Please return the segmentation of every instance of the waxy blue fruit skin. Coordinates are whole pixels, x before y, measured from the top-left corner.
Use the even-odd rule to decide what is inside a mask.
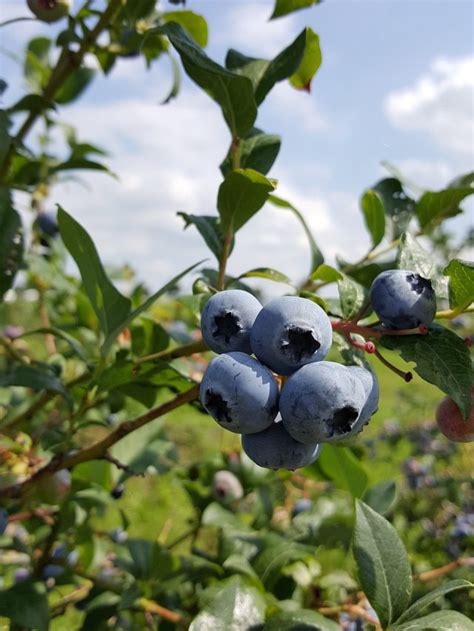
[[[201,318],[201,328],[204,341],[210,349],[219,354],[235,351],[251,354],[250,333],[256,318],[262,307],[259,301],[250,293],[240,290],[226,290],[212,296],[205,305]]]
[[[0,509],[0,536],[3,535],[7,527],[8,523],[8,513],[5,509],[1,508]]]
[[[43,212],[38,215],[37,222],[38,226],[42,233],[48,236],[52,237],[56,237],[59,233],[59,228],[56,219],[53,215],[49,213]]]
[[[281,469],[295,470],[313,463],[320,454],[321,446],[315,443],[311,444],[303,444],[293,439],[285,429],[282,422],[273,423],[273,424],[265,430],[255,434],[249,434],[242,436],[242,448],[250,459],[258,465],[262,467],[276,470]]]
[[[294,439],[306,444],[321,442],[335,442],[346,438],[351,435],[360,417],[361,412],[366,402],[366,394],[361,381],[345,366],[334,362],[324,361],[304,366],[291,376],[283,388],[280,398],[280,411],[285,428]]]
[[[252,350],[259,360],[280,375],[290,375],[303,365],[323,360],[329,351],[332,341],[332,329],[330,321],[323,309],[308,299],[292,296],[285,296],[273,300],[262,309],[256,319],[251,334],[251,342]]]
[[[292,518],[296,517],[299,513],[310,511],[313,505],[312,500],[305,498],[298,500],[293,507],[291,514]]]
[[[379,396],[379,387],[376,375],[370,370],[357,366],[347,366],[348,370],[361,381],[366,397],[366,401],[363,407],[356,425],[353,430],[352,435],[359,433],[368,422],[372,416],[378,410]]]
[[[259,432],[267,428],[274,420],[278,412],[279,391],[277,383],[271,371],[247,354],[238,352],[233,352],[217,356],[209,363],[200,386],[200,399],[203,406],[214,419],[224,428],[236,433],[250,433]]]
[[[388,328],[397,330],[414,328],[424,325],[428,326],[433,321],[436,311],[436,296],[429,279],[424,278],[415,272],[404,270],[387,270],[378,275],[373,282],[370,292],[370,299],[372,307],[382,323]]]

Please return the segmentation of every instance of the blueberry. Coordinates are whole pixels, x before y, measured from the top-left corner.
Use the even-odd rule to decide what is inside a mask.
[[[58,565],[54,564],[48,564],[43,567],[42,573],[42,578],[45,580],[52,578],[56,578],[64,573],[64,568]]]
[[[299,500],[294,504],[291,514],[293,518],[294,517],[303,512],[306,512],[312,509],[313,504],[311,500],[306,498],[304,498]]]
[[[306,444],[321,442],[334,442],[352,436],[366,402],[366,395],[361,380],[354,376],[350,369],[338,363],[324,361],[304,366],[291,376],[283,388],[280,399],[280,410],[285,428],[294,439]]]
[[[59,228],[56,219],[52,213],[43,212],[38,215],[37,222],[38,227],[43,234],[55,238],[59,233]]]
[[[273,300],[261,310],[255,321],[251,334],[251,340],[252,350],[259,360],[279,374],[284,375],[289,375],[305,364],[322,360],[328,354],[332,341],[332,330],[330,321],[323,309],[308,299],[291,296],[285,296]]]
[[[354,429],[354,433],[357,433],[362,430],[363,426],[367,424],[373,414],[375,414],[378,409],[379,397],[379,388],[376,375],[371,371],[358,366],[347,366],[348,370],[361,381],[365,393],[366,401],[361,411],[360,416]]]
[[[124,484],[120,483],[119,483],[111,490],[110,494],[112,498],[117,500],[121,498],[124,494],[125,488]]]
[[[309,465],[315,461],[319,455],[321,448],[319,444],[303,444],[293,439],[285,429],[282,422],[272,423],[272,425],[263,431],[257,433],[242,435],[242,445],[243,449],[249,458],[259,466],[271,469],[287,469],[292,470]]]
[[[0,508],[0,536],[4,534],[5,531],[8,524],[8,514],[6,510],[2,508]]]
[[[110,539],[111,537],[112,541],[118,544],[124,544],[128,539],[128,533],[121,528],[119,527],[111,530],[110,535]]]
[[[226,504],[242,498],[244,493],[243,488],[239,480],[232,472],[225,470],[219,470],[214,475],[212,485],[212,491],[215,498],[219,501]]]
[[[250,332],[257,316],[262,307],[259,301],[250,293],[240,290],[230,290],[220,292],[212,296],[205,305],[201,318],[201,325],[202,333],[205,343],[215,352],[219,354],[234,351],[238,351],[250,354],[252,352],[250,342]]]
[[[16,584],[24,581],[29,579],[31,575],[30,571],[26,568],[19,568],[19,569],[15,571],[14,578],[14,583]]]
[[[394,329],[408,329],[418,327],[422,324],[428,326],[433,321],[436,311],[436,297],[430,281],[415,272],[403,270],[387,270],[378,275],[373,282],[370,293],[371,304],[378,317],[386,327]]]
[[[251,357],[243,353],[235,352],[220,355],[211,361],[204,375],[200,388],[200,399],[203,406],[216,421],[224,428],[236,433],[255,433],[267,428],[274,420],[278,411],[278,402],[279,392],[277,383],[273,375],[267,368]]]

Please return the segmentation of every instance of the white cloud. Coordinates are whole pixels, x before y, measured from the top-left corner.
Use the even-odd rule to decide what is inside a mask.
[[[395,165],[397,170],[401,175],[403,180],[415,185],[415,189],[426,190],[438,190],[444,188],[457,174],[452,165],[440,160],[435,161],[416,159],[391,160],[391,164]],[[387,170],[381,165],[380,172],[381,176],[387,177]]]
[[[454,59],[440,58],[433,61],[428,72],[420,77],[413,85],[391,93],[386,97],[384,105],[389,121],[398,128],[427,132],[441,147],[460,154],[472,154],[474,145],[474,57],[468,56]]]

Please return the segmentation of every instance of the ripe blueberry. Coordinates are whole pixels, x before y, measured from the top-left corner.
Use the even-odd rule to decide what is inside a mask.
[[[39,20],[49,23],[55,22],[65,17],[69,14],[72,4],[72,0],[27,0],[28,7]]]
[[[346,367],[337,363],[325,361],[304,366],[291,376],[283,388],[280,399],[280,410],[285,428],[294,439],[306,444],[321,442],[335,442],[351,436],[366,402],[366,394],[361,381]]]
[[[120,483],[119,483],[111,490],[110,494],[112,498],[117,500],[121,498],[124,494],[125,488],[124,484]]]
[[[433,321],[436,311],[436,297],[430,281],[415,272],[403,270],[387,270],[378,275],[373,282],[370,292],[370,298],[372,306],[378,317],[386,327],[394,329],[408,329],[418,327],[422,324],[428,326]]]
[[[298,500],[293,507],[291,514],[292,518],[303,512],[306,512],[312,509],[313,504],[311,500],[306,498],[305,498]]]
[[[1,508],[0,509],[0,536],[3,535],[7,527],[8,523],[8,513],[5,509]]]
[[[251,354],[250,332],[257,316],[262,308],[260,302],[250,293],[240,290],[226,290],[213,295],[206,304],[202,313],[201,320],[202,335],[206,344],[215,352],[219,354],[234,351],[238,351]]]
[[[376,412],[378,408],[379,398],[379,388],[376,375],[370,370],[357,366],[347,366],[348,370],[361,381],[365,393],[366,401],[361,411],[360,416],[352,433],[358,433]]]
[[[49,237],[56,237],[59,233],[59,229],[58,224],[54,215],[46,212],[43,212],[38,215],[37,221],[37,225],[40,231],[45,235]]]
[[[279,374],[284,375],[289,375],[305,364],[322,360],[328,354],[332,341],[332,330],[330,321],[323,309],[308,299],[291,296],[283,296],[272,301],[262,309],[256,319],[251,332],[251,343],[254,354],[266,365]]]
[[[243,449],[249,458],[259,466],[271,469],[287,469],[292,470],[312,464],[316,460],[320,453],[321,446],[315,443],[309,444],[303,444],[293,439],[286,430],[282,422],[277,422],[261,432],[242,436],[242,445]]]
[[[260,432],[271,424],[277,415],[279,391],[277,383],[273,375],[267,368],[251,357],[243,353],[235,352],[219,355],[209,363],[200,386],[200,399],[203,406],[214,419],[224,428],[236,433],[249,433]]]
[[[212,487],[213,496],[220,502],[227,504],[242,498],[244,493],[243,488],[239,480],[232,472],[225,470],[220,470],[215,473],[213,478]]]

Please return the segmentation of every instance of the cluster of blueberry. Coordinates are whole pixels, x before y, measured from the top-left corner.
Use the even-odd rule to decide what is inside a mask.
[[[319,455],[321,443],[342,441],[359,433],[377,409],[379,393],[376,377],[370,370],[357,366],[347,366],[324,360],[332,344],[332,325],[324,310],[312,301],[301,297],[287,296],[277,298],[264,307],[252,294],[241,290],[226,290],[212,296],[202,312],[201,325],[204,342],[219,356],[211,361],[204,375],[200,389],[200,398],[203,406],[223,428],[242,435],[242,446],[247,455],[258,465],[273,469],[284,468],[293,469],[313,463]],[[370,296],[373,309],[386,329],[410,329],[431,324],[436,310],[436,299],[430,281],[411,271],[390,270],[380,274],[373,282]],[[283,377],[281,393],[274,373]]]
[[[294,469],[305,466],[315,461],[320,451],[320,443],[340,441],[358,433],[378,407],[378,387],[374,374],[362,368],[324,361],[332,342],[332,324],[322,308],[305,298],[287,296],[278,298],[263,307],[252,294],[239,290],[228,290],[216,294],[206,303],[201,320],[202,335],[207,345],[219,355],[210,362],[203,378],[200,389],[201,402],[210,415],[224,428],[242,435],[243,449],[256,464],[273,469],[283,468]],[[274,372],[286,378],[281,394]]]

